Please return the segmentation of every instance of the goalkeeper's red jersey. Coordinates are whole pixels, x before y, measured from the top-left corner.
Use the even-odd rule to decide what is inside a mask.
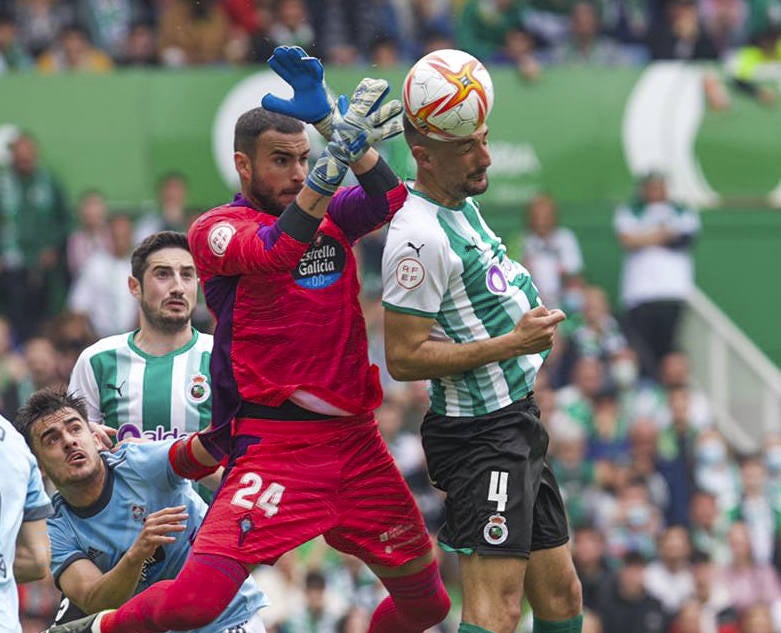
[[[356,239],[389,221],[407,197],[402,183],[383,196],[369,196],[359,187],[345,187],[335,195],[311,242],[299,241],[280,227],[279,217],[252,207],[249,201],[238,194],[233,203],[218,207],[202,215],[191,227],[188,238],[208,306],[217,321],[210,367],[212,391],[212,426],[200,435],[205,447],[217,458],[229,452],[231,422],[245,403],[278,407],[294,396],[311,396],[315,402],[353,416],[371,411],[382,403],[378,367],[369,364],[366,330],[359,299],[357,263],[351,247]]]

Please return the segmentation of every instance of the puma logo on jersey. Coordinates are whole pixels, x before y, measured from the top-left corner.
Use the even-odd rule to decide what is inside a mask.
[[[420,257],[420,251],[425,244],[421,244],[420,246],[415,246],[412,242],[408,242],[407,245],[415,251],[417,256]]]
[[[126,381],[122,381],[119,386],[109,383],[106,384],[105,387],[113,390],[116,391],[118,396],[122,398],[122,389],[125,384]]]

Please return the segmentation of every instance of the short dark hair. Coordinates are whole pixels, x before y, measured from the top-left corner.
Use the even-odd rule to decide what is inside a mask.
[[[152,234],[145,238],[134,250],[131,255],[131,275],[143,285],[143,276],[148,266],[148,259],[150,255],[165,248],[180,248],[190,253],[187,237],[183,232],[169,231],[162,231]]]
[[[326,581],[325,577],[321,571],[315,569],[308,572],[305,577],[305,588],[308,590],[323,590],[326,585]]]
[[[186,185],[190,184],[189,183],[187,178],[181,171],[172,170],[164,173],[158,178],[157,183],[157,189],[160,190],[162,186],[171,181],[174,180],[181,182]]]
[[[250,158],[254,158],[255,154],[257,138],[263,133],[269,130],[273,130],[285,134],[296,134],[304,131],[305,127],[302,122],[294,118],[257,107],[250,110],[241,115],[236,123],[234,131],[234,151],[246,153]]]
[[[404,136],[407,144],[410,148],[416,145],[428,146],[430,139],[420,132],[405,113],[402,118],[403,120]]]
[[[70,408],[74,410],[82,417],[84,421],[88,423],[88,415],[86,401],[81,397],[67,391],[66,387],[45,387],[33,393],[22,407],[17,412],[15,420],[15,427],[24,437],[29,447],[33,448],[31,433],[32,425],[42,418],[65,408]]]

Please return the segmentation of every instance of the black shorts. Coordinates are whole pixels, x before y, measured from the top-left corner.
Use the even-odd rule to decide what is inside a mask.
[[[568,529],[564,505],[553,472],[545,460],[549,440],[548,435],[539,418],[540,411],[533,399],[529,397],[487,415],[476,417],[450,417],[427,412],[421,430],[429,474],[434,486],[446,492],[446,522],[439,532],[440,545],[447,550],[470,554],[518,556],[527,559],[531,551],[556,547],[568,542]]]

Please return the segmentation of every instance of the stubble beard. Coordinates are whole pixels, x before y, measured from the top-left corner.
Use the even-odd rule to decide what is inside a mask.
[[[261,210],[269,213],[278,217],[283,212],[286,207],[274,196],[270,190],[263,185],[260,178],[259,179],[254,172],[250,184],[250,193],[253,199],[252,202],[259,206]]]
[[[186,315],[178,316],[163,316],[160,312],[149,306],[146,302],[142,301],[141,306],[142,311],[149,325],[155,329],[166,334],[175,334],[183,331],[189,328],[192,312],[191,308]]]

